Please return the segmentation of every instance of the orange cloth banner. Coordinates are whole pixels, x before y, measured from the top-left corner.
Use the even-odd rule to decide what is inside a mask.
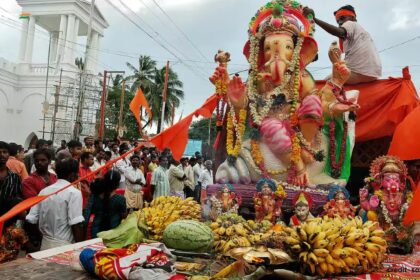
[[[389,148],[388,155],[393,155],[398,157],[403,160],[409,160],[420,159],[420,131],[419,127],[420,119],[420,107],[418,107],[410,113],[397,127],[393,136],[393,138]]]
[[[217,96],[214,95],[207,99],[203,106],[198,109],[188,116],[173,126],[172,126],[150,140],[161,152],[165,148],[170,148],[175,159],[179,160],[182,156],[188,141],[188,132],[189,126],[192,121],[194,116],[202,116],[205,118],[211,117],[217,103]],[[105,165],[77,180],[49,195],[33,197],[25,200],[16,205],[6,213],[0,217],[0,236],[1,238],[4,222],[37,204],[49,197],[58,193],[82,181],[87,179],[87,178],[104,170],[119,160],[128,156],[134,152],[141,149],[143,145],[139,145],[114,160],[111,160]]]
[[[172,152],[173,157],[179,161],[183,154],[188,141],[188,132],[189,128],[194,116],[197,117],[200,115],[206,118],[210,118],[216,106],[217,102],[217,97],[218,96],[214,95],[205,101],[203,106],[180,121],[174,125],[165,130],[161,133],[156,136],[150,141],[160,150],[167,148],[169,148]]]
[[[420,183],[419,183],[414,194],[414,196],[407,211],[403,220],[403,225],[408,225],[416,221],[420,221]]]
[[[360,90],[358,102],[361,107],[357,112],[356,129],[356,143],[393,135],[398,124],[402,122],[407,115],[417,107],[420,103],[418,99],[416,90],[411,80],[408,68],[403,68],[403,78],[391,78],[384,80],[379,80],[374,82],[345,86],[345,90]],[[317,81],[317,87],[320,89],[325,85],[325,81]]]
[[[144,95],[141,89],[139,87],[135,96],[131,102],[129,106],[139,125],[139,131],[141,132],[142,125],[140,115],[141,107],[144,107],[148,113],[149,114],[149,118],[152,119],[152,112]]]

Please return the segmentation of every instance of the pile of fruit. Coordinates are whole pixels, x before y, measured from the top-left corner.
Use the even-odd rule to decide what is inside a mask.
[[[247,221],[242,217],[233,213],[232,213],[219,216],[216,221],[210,224],[214,237],[214,247],[216,252],[226,254],[232,249],[240,247],[248,247],[256,245],[272,245],[271,248],[281,248],[282,243],[286,236],[286,234],[280,231],[273,230],[273,225],[268,221],[264,221],[260,223],[256,223],[253,221]]]
[[[160,197],[152,201],[149,206],[147,203],[144,208],[139,211],[139,227],[142,228],[146,226],[148,231],[149,239],[161,241],[164,231],[168,225],[175,221],[182,220],[200,220],[201,216],[201,206],[191,198],[188,198],[184,200],[178,197],[174,197]]]
[[[385,258],[387,247],[386,241],[383,237],[385,232],[378,227],[378,223],[369,221],[363,224],[362,220],[358,217],[350,219],[345,219],[338,217],[330,218],[326,216],[323,218],[315,218],[294,228],[285,228],[285,231],[290,235],[285,239],[291,252],[299,261],[303,273],[309,272],[323,277],[327,275],[330,276],[346,273],[358,274],[371,272],[379,267]]]

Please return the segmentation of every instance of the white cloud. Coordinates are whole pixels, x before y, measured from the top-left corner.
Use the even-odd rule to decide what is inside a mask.
[[[404,8],[400,7],[396,7],[392,9],[392,18],[391,23],[389,26],[389,30],[404,30],[418,26],[420,26],[420,19],[418,18],[417,11],[415,10],[404,7]]]

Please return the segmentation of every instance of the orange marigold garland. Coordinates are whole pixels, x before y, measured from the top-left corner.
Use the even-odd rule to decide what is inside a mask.
[[[239,110],[239,120],[236,119],[236,115],[234,109],[230,108],[230,114],[227,120],[227,137],[226,146],[228,155],[236,159],[239,154],[242,147],[242,138],[244,134],[245,130],[245,123],[247,115],[247,111],[244,109]],[[236,134],[234,138],[234,133]]]
[[[296,66],[294,73],[293,95],[291,107],[289,112],[289,116],[291,123],[291,140],[292,144],[291,157],[291,167],[289,171],[288,178],[288,182],[291,182],[298,174],[302,170],[297,170],[297,165],[301,159],[301,144],[297,133],[299,130],[299,121],[297,113],[297,108],[299,96],[300,72],[300,68]]]

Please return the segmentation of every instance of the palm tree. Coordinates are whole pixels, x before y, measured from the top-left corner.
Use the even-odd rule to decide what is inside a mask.
[[[133,75],[127,77],[127,81],[133,82],[131,90],[135,92],[139,86],[146,95],[149,92],[153,86],[156,66],[156,62],[149,56],[141,55],[139,58],[139,63],[138,68],[132,65],[131,63],[127,62],[127,66],[133,73]]]
[[[163,98],[163,94],[165,81],[166,67],[161,68],[163,69],[156,69],[155,72],[154,86],[152,91],[148,94],[146,96],[152,111],[153,119],[158,121],[158,125],[157,130],[158,134],[161,130],[161,111]],[[172,107],[177,108],[181,105],[181,101],[184,97],[184,91],[182,90],[183,84],[178,78],[178,75],[169,67],[168,85],[167,92],[167,97],[165,105],[164,120],[167,124],[171,121],[172,115]]]

